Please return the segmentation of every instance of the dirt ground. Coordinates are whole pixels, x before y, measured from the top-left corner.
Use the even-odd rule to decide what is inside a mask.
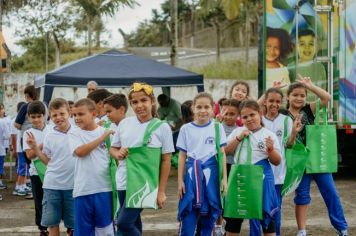
[[[14,182],[8,182],[8,189],[0,191],[4,199],[0,203],[0,236],[13,236],[38,235],[34,222],[34,205],[32,200],[27,200],[23,197],[13,196],[12,193]],[[170,177],[167,193],[167,202],[165,208],[159,211],[149,210],[144,210],[142,216],[144,228],[144,235],[157,236],[161,236],[165,235],[170,236],[177,235],[178,224],[176,220],[178,198],[176,193],[177,189],[176,171],[173,170]],[[314,182],[311,189],[312,203],[309,209],[307,227],[308,235],[313,236],[329,236],[336,235],[328,219],[327,210],[319,192]],[[349,226],[349,235],[356,235],[356,173],[352,173],[351,176],[336,176],[335,182],[341,198],[345,213]],[[296,226],[294,214],[294,209],[293,196],[288,196],[284,199],[283,208],[282,235],[291,236],[296,235]],[[241,235],[248,235],[248,224],[245,222],[243,226],[243,230]]]

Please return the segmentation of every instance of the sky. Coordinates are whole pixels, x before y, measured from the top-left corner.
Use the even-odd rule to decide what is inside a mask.
[[[115,17],[111,18],[103,18],[107,31],[108,32],[103,35],[102,39],[108,42],[110,47],[119,47],[119,48],[123,46],[123,40],[118,30],[120,27],[126,34],[134,31],[138,24],[146,19],[150,19],[152,15],[151,16],[152,9],[160,9],[160,4],[164,2],[164,0],[136,0],[141,6],[136,6],[132,9],[127,7],[123,7],[119,9]],[[3,28],[4,37],[7,44],[13,54],[19,54],[23,53],[23,49],[14,43],[19,39],[15,34],[15,29],[20,26],[13,24],[11,27],[5,26]]]

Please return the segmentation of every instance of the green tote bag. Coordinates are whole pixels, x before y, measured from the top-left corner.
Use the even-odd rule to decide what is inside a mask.
[[[241,149],[245,140],[247,140],[248,144],[247,160],[246,164],[239,164],[241,148],[238,152],[237,157],[237,164],[232,165],[228,181],[228,189],[227,194],[225,200],[224,217],[234,218],[249,219],[263,219],[262,210],[263,186],[263,167],[261,166],[251,164],[252,160],[251,154],[252,154],[250,139],[250,137],[246,137],[242,140]]]
[[[118,209],[118,199],[116,186],[116,173],[117,167],[115,159],[109,154],[109,150],[111,146],[111,143],[110,136],[105,139],[105,142],[106,146],[108,153],[108,154],[110,157],[109,166],[109,170],[112,187],[112,196],[113,206],[112,210],[113,218],[117,217],[116,216],[116,213]],[[103,126],[105,129],[109,129],[111,125],[111,122],[109,121],[105,121]]]
[[[310,174],[317,173],[333,173],[337,172],[338,162],[337,142],[336,129],[334,125],[327,124],[327,115],[325,106],[323,109],[323,121],[320,125],[319,118],[320,102],[321,101],[317,100],[316,106],[316,110],[315,125],[307,125],[306,130],[306,145],[310,151],[309,157],[307,163],[306,169],[306,173]]]
[[[221,150],[220,145],[220,132],[219,123],[217,122],[216,121],[214,125],[215,129],[215,141],[217,153],[217,157],[219,172],[219,177],[220,195],[220,199],[222,207],[223,209],[224,207],[224,203],[223,205],[224,199],[224,198],[222,194],[222,186],[221,186],[223,175],[223,160],[224,154]]]
[[[158,208],[156,200],[157,200],[159,181],[161,157],[161,148],[153,148],[147,146],[151,135],[163,122],[158,119],[154,118],[148,125],[145,132],[142,147],[137,147],[129,148],[129,154],[126,160],[127,175],[126,184],[126,208],[147,208],[156,209]]]
[[[40,160],[39,159],[35,159],[34,161],[33,159],[33,163],[40,179],[43,184],[44,180],[44,179],[47,166]]]
[[[301,180],[304,174],[309,154],[309,150],[301,143],[297,139],[297,143],[290,148],[285,148],[285,156],[287,169],[285,178],[281,193],[283,197],[294,191],[298,187]],[[284,125],[284,140],[286,143],[287,139],[288,117],[285,118]]]

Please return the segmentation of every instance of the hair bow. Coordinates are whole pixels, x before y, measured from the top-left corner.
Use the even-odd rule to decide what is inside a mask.
[[[151,95],[153,92],[153,87],[147,84],[141,83],[133,83],[132,87],[130,91],[133,92],[138,92],[144,90],[144,91],[147,95]]]

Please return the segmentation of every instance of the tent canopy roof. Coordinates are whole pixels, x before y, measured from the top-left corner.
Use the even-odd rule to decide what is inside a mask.
[[[202,75],[191,72],[149,59],[144,58],[127,53],[115,50],[111,50],[100,54],[87,57],[65,65],[48,73],[41,77],[36,79],[35,84],[36,87],[48,86],[53,87],[85,87],[87,83],[92,80],[96,81],[101,87],[129,87],[133,82],[137,81],[146,82],[154,86],[160,86],[164,87],[175,86],[186,86],[203,85],[203,77]]]

